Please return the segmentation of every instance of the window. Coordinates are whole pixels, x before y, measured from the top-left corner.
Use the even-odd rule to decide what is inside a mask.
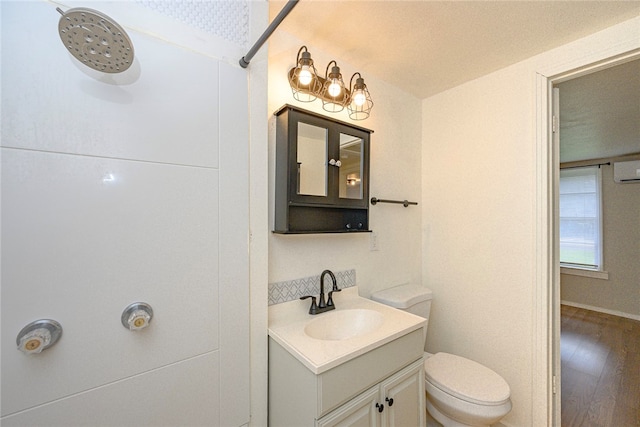
[[[560,262],[562,267],[567,267],[602,271],[601,182],[601,176],[599,167],[595,166],[561,170],[559,187],[560,227]]]

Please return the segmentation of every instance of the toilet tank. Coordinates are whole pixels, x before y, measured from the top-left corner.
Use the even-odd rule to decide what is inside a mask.
[[[403,285],[376,292],[371,295],[371,299],[375,301],[419,316],[427,319],[427,327],[429,318],[432,298],[432,291],[428,288],[417,285],[409,284]]]

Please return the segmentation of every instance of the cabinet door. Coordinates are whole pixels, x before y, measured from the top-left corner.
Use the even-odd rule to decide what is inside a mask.
[[[423,427],[426,425],[426,416],[424,382],[424,371],[422,359],[409,366],[388,379],[381,384],[381,392],[385,406],[383,414],[387,414],[383,417],[383,427],[404,427],[408,426]]]
[[[316,422],[316,427],[378,427],[380,424],[380,418],[376,406],[379,396],[379,389],[377,386],[361,394]]]
[[[333,175],[335,167],[329,164],[330,157],[336,159],[330,140],[333,132],[330,132],[329,123],[325,120],[297,112],[292,110],[289,119],[289,168],[291,172],[289,179],[289,197],[292,202],[311,204],[328,204],[333,202],[334,197],[331,187],[334,183]]]
[[[345,126],[337,126],[338,135],[335,156],[340,162],[340,166],[333,171],[337,174],[336,181],[336,185],[334,189],[336,202],[339,206],[348,207],[360,207],[364,208],[368,206],[369,184],[368,186],[369,170],[369,141],[370,137],[369,133],[356,129]]]

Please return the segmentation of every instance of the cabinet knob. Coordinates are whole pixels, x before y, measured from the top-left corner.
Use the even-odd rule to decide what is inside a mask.
[[[334,166],[339,167],[341,166],[341,162],[340,160],[330,159],[329,162],[330,165]]]
[[[394,400],[393,398],[386,398],[385,401],[388,402],[388,406],[390,407],[393,406]]]
[[[16,338],[16,342],[19,350],[26,354],[35,354],[39,353],[55,344],[62,334],[62,328],[60,324],[54,320],[42,319],[30,323],[21,330]]]
[[[137,302],[130,305],[124,310],[121,317],[121,321],[124,327],[132,331],[140,330],[148,327],[153,317],[153,311],[150,305],[141,302]]]
[[[384,408],[384,405],[382,404],[376,403],[376,408],[377,408],[379,413],[383,412]]]

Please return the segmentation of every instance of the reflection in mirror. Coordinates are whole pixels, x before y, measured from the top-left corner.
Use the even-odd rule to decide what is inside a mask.
[[[328,155],[327,151],[328,141],[327,129],[300,122],[298,124],[297,147],[298,182],[297,194],[306,195],[323,196],[327,196],[327,161]]]
[[[363,163],[362,158],[362,153],[363,139],[342,133],[340,135],[340,158],[341,164],[340,168],[339,189],[339,197],[350,199],[362,199],[363,195],[362,191],[361,178],[363,174],[362,167]]]

